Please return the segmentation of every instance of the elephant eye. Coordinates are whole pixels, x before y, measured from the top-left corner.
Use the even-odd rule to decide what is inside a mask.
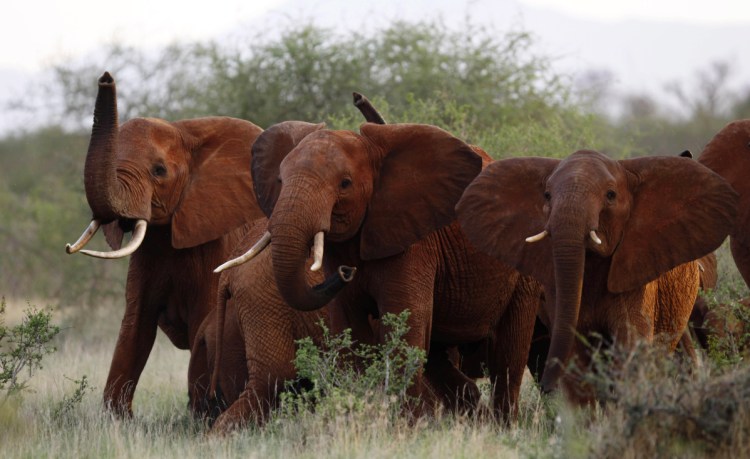
[[[342,189],[346,189],[352,185],[352,181],[350,179],[346,178],[341,181],[340,186]]]
[[[544,199],[548,201],[552,200],[551,199],[551,193],[549,191],[545,191],[544,194]]]
[[[156,177],[162,177],[166,176],[167,172],[167,170],[165,166],[161,164],[156,164],[152,169],[152,175]]]
[[[606,194],[606,198],[610,201],[613,201],[616,197],[616,192],[612,190],[608,190]]]
[[[281,184],[282,182],[282,180],[280,176],[278,176],[276,180],[277,182],[277,183]]]

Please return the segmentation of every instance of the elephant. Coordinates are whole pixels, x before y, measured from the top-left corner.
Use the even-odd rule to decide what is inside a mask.
[[[712,170],[727,180],[739,195],[739,202],[737,206],[737,216],[735,224],[730,233],[730,249],[736,265],[746,284],[750,287],[750,182],[748,178],[750,171],[750,119],[734,120],[719,131],[707,144],[698,158],[698,162]]]
[[[349,328],[357,342],[383,343],[387,332],[383,326],[374,331],[368,319],[409,309],[407,344],[431,351],[431,346],[441,354],[436,371],[443,372],[442,380],[463,379],[463,375],[442,364],[453,347],[475,344],[498,333],[487,367],[495,385],[495,411],[502,416],[514,416],[541,288],[535,281],[477,251],[466,239],[455,219],[454,206],[466,186],[491,159],[481,149],[473,148],[436,126],[411,124],[362,124],[360,133],[324,129],[324,125],[290,121],[269,127],[253,144],[252,170],[257,199],[269,219],[268,233],[252,250],[257,252],[269,243],[275,280],[285,301],[293,308],[307,312],[328,305],[332,333]],[[323,284],[309,285],[306,273],[306,261],[311,245],[327,276]],[[412,396],[425,395],[429,387],[421,374],[410,389]],[[338,277],[347,284],[337,293],[325,288]]]
[[[491,256],[537,279],[544,287],[545,302],[539,316],[551,332],[549,350],[540,385],[544,393],[555,391],[560,384],[571,401],[585,403],[593,402],[593,395],[587,387],[578,385],[573,374],[564,370],[575,354],[574,364],[582,366],[587,364],[586,346],[576,336],[590,337],[594,334],[628,349],[636,339],[657,340],[673,351],[683,335],[698,290],[699,270],[695,260],[716,249],[730,230],[735,219],[737,195],[721,177],[690,159],[679,157],[650,157],[614,160],[596,151],[580,150],[563,159],[532,157],[509,158],[492,163],[468,186],[456,207],[459,221],[471,243]]]
[[[84,185],[87,200],[93,215],[91,223],[76,243],[66,246],[67,253],[81,253],[100,258],[120,258],[130,255],[126,287],[126,306],[103,395],[104,405],[119,416],[131,416],[134,391],[153,346],[158,325],[178,349],[192,349],[199,326],[214,305],[219,278],[210,273],[241,240],[249,222],[263,216],[253,194],[252,178],[247,166],[250,162],[251,146],[262,130],[251,122],[227,117],[209,117],[170,122],[152,118],[134,118],[119,126],[115,81],[106,71],[99,79],[93,126],[84,168]],[[113,252],[81,250],[101,226]],[[130,242],[121,248],[123,232],[134,231]]]
[[[224,434],[234,427],[253,421],[259,426],[266,420],[271,408],[279,402],[277,395],[283,388],[282,383],[295,379],[295,370],[292,364],[295,350],[294,341],[304,337],[311,337],[316,345],[322,345],[322,329],[317,325],[321,321],[329,327],[327,307],[308,312],[301,312],[291,308],[284,301],[275,282],[270,251],[265,251],[251,262],[230,270],[237,262],[229,262],[216,269],[221,274],[216,313],[208,316],[204,324],[206,347],[193,352],[193,357],[202,356],[214,349],[215,355],[208,356],[213,371],[211,391],[219,396],[218,405],[229,404],[229,409],[218,417],[212,429],[213,433]],[[457,408],[460,401],[455,393],[470,392],[469,398],[478,400],[479,392],[473,382],[457,370],[458,359],[457,348],[446,349],[438,345],[433,347],[425,370],[434,399],[444,401],[449,408]],[[354,92],[354,104],[369,122],[385,124],[384,119],[364,96]],[[235,251],[235,255],[243,254],[266,229],[266,222],[258,221]],[[238,356],[246,360],[243,373],[249,377],[241,395],[234,391],[235,381],[243,375],[227,365],[227,361],[238,362]],[[227,328],[221,329],[215,325],[222,322],[228,328],[238,322],[231,319],[236,309],[245,346],[231,348],[234,334]],[[324,280],[320,271],[307,271],[308,283],[319,284]],[[373,318],[370,325],[376,329],[379,322]],[[231,386],[229,391],[224,389],[225,384]],[[195,399],[205,399],[205,393]],[[223,362],[218,366],[212,366],[217,361]],[[310,259],[307,264],[312,265],[315,261]]]
[[[271,253],[265,250],[252,261],[221,272],[217,297],[216,313],[211,318],[216,325],[213,343],[207,346],[213,350],[212,363],[221,361],[221,365],[213,365],[209,395],[219,394],[228,407],[216,420],[212,428],[212,433],[226,433],[235,426],[243,425],[251,421],[261,426],[267,418],[271,408],[278,403],[278,395],[284,388],[284,383],[296,379],[296,370],[293,363],[295,356],[295,341],[309,336],[317,346],[322,343],[323,330],[318,323],[328,323],[326,307],[308,312],[297,311],[285,303],[274,280]],[[267,229],[267,219],[256,221],[241,243],[234,249],[233,258],[245,253]],[[238,395],[231,377],[239,372],[230,365],[238,365],[238,360],[246,379]],[[223,323],[231,326],[238,323],[242,346],[233,345],[232,330]],[[320,283],[324,280],[322,272],[307,270],[308,282]],[[207,324],[208,331],[206,341],[211,340],[211,324]],[[228,383],[230,387],[229,393],[225,388]]]

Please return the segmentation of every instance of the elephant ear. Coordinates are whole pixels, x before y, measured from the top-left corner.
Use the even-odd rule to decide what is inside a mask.
[[[737,195],[727,182],[714,172],[696,162],[686,158],[672,157],[646,157],[619,161],[629,173],[630,188],[633,192],[633,204],[621,241],[613,255],[608,280],[608,290],[614,293],[624,292],[646,284],[671,269],[683,263],[697,259],[718,248],[731,230],[736,214]]]
[[[176,248],[193,247],[217,239],[228,232],[263,215],[255,198],[249,166],[250,162],[251,146],[262,130],[250,122],[225,117],[209,117],[173,123],[181,132],[187,147],[191,152],[191,164],[189,176],[179,204],[172,217],[172,245]]]
[[[742,246],[750,247],[750,231],[746,231],[750,226],[750,180],[748,180],[748,171],[750,171],[750,119],[733,121],[716,134],[706,146],[700,156],[698,161],[724,178],[734,189],[739,195],[740,200],[737,207],[738,212],[734,228],[730,233],[734,243],[739,242]]]
[[[286,121],[271,126],[260,135],[253,145],[252,150],[252,164],[251,168],[255,192],[259,205],[266,216],[270,217],[281,190],[281,184],[278,180],[280,165],[284,158],[308,135],[325,127],[324,123],[315,124],[299,121]]]
[[[377,170],[373,193],[361,233],[360,256],[365,260],[385,258],[402,252],[411,245],[434,231],[447,225],[455,219],[455,205],[465,188],[481,170],[482,159],[465,143],[439,128],[427,125],[407,124],[382,125],[367,123],[360,127],[361,135],[372,145],[375,164],[381,164]]]
[[[530,157],[525,158],[513,158],[497,161],[487,166],[467,188],[457,206],[458,219],[469,240],[475,247],[526,275],[530,275],[546,285],[554,285],[554,276],[552,266],[552,245],[549,237],[529,244],[525,239],[545,231],[546,221],[544,210],[545,202],[544,195],[547,179],[559,164],[559,159]]]

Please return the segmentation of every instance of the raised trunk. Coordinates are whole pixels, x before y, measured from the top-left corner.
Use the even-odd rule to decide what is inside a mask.
[[[326,211],[326,205],[316,206],[306,199],[297,197],[280,197],[274,209],[269,228],[272,235],[272,252],[275,277],[281,295],[290,306],[300,311],[312,311],[325,306],[352,279],[355,269],[342,266],[321,284],[316,286],[310,286],[307,282],[307,260],[310,254],[311,245],[314,235],[320,231],[328,231],[330,210]]]
[[[543,392],[550,392],[555,389],[572,350],[576,336],[575,330],[577,325],[580,308],[585,259],[584,232],[577,231],[570,235],[556,235],[553,230],[553,258],[555,274],[555,313],[552,319],[551,342],[546,366],[541,383]]]
[[[120,218],[125,212],[122,196],[118,187],[116,167],[116,146],[119,127],[118,119],[115,82],[109,73],[105,72],[99,80],[99,88],[95,106],[93,126],[84,169],[84,181],[86,196],[94,217],[104,223]]]

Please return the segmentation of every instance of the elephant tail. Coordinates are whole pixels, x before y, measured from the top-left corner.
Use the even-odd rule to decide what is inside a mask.
[[[223,339],[226,311],[226,304],[230,295],[227,283],[221,283],[217,295],[216,315],[217,321],[217,328],[215,348],[215,356],[211,379],[209,394],[209,399],[214,400],[218,398],[218,381],[223,351]]]

